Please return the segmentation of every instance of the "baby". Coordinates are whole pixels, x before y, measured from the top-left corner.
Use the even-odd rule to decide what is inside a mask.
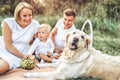
[[[51,63],[56,63],[57,61],[53,55],[54,47],[54,43],[53,45],[51,38],[50,40],[49,35],[51,28],[51,26],[47,24],[41,24],[38,29],[38,37],[36,38],[28,51],[27,55],[28,53],[28,55],[32,55],[35,50],[35,56],[37,60],[41,60],[40,63],[48,62]]]

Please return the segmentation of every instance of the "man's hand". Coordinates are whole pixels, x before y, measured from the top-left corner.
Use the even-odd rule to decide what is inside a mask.
[[[61,54],[59,53],[63,52],[57,48],[54,49],[55,53]]]

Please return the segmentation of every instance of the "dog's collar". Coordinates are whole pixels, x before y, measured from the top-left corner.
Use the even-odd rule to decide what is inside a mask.
[[[61,61],[65,63],[72,64],[80,63],[86,60],[90,57],[90,53],[87,51],[83,52],[81,53],[83,54],[79,53],[78,52],[79,55],[76,55],[77,57],[70,59],[62,59]],[[80,55],[80,54],[81,54],[82,55]]]
[[[78,63],[80,63],[86,60],[90,57],[90,53],[87,51],[84,52],[84,53],[80,55],[79,60],[75,61]]]

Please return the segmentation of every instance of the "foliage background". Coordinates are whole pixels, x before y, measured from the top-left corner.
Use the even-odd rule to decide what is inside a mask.
[[[88,0],[0,0],[0,15],[5,16],[5,15],[9,16],[13,16],[15,7],[19,2],[24,1],[25,1],[31,4],[34,8],[35,15],[40,15],[44,18],[49,17],[51,20],[54,17],[55,17],[55,20],[52,20],[53,21],[49,23],[53,26],[55,25],[55,21],[59,18],[62,17],[62,12],[67,8],[72,8],[76,10],[77,14],[76,27],[79,28],[80,28],[84,21],[89,18],[92,22],[93,24],[93,28],[99,30],[100,30],[101,33],[110,33],[115,35],[116,37],[116,33],[119,32],[120,28],[117,26],[120,26],[118,23],[120,22],[120,0]],[[44,20],[46,19],[39,19],[42,17],[37,17],[38,20],[42,22],[46,21]],[[49,22],[48,20],[47,22]]]
[[[31,4],[34,8],[35,15],[34,18],[38,20],[40,24],[43,23],[48,23],[53,27],[54,27],[58,19],[62,17],[62,14],[64,10],[68,8],[72,8],[76,10],[77,14],[76,20],[75,24],[78,29],[81,29],[81,27],[86,19],[90,19],[92,23],[93,27],[94,35],[93,43],[93,47],[100,50],[104,53],[112,55],[120,55],[120,0],[0,0],[0,23],[3,22],[1,21],[7,17],[13,17],[15,7],[19,2],[24,1],[25,1]],[[89,25],[86,25],[86,29],[85,32],[88,33],[89,33]],[[79,78],[79,80],[92,80],[89,78]],[[0,29],[0,35],[2,35],[1,32],[1,26]]]

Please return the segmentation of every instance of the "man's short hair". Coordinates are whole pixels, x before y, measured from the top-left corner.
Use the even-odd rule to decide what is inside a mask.
[[[75,10],[71,9],[67,9],[62,13],[65,14],[67,16],[72,16],[76,17],[76,14]]]

